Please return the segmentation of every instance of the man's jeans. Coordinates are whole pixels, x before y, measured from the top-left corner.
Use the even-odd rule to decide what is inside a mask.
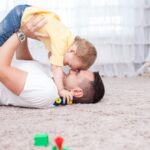
[[[11,10],[8,14],[2,21],[0,24],[0,46],[4,44],[5,42],[11,35],[19,30],[21,23],[21,19],[24,11],[26,7],[29,7],[29,5],[19,5],[17,6]]]

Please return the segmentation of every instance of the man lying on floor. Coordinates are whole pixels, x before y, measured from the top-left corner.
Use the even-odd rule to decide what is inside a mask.
[[[0,48],[0,79],[1,83],[0,84],[0,105],[10,105],[23,107],[40,108],[49,108],[54,106],[55,100],[59,97],[57,89],[51,73],[49,65],[45,65],[33,60],[28,48],[27,44],[27,40],[21,44],[18,37],[18,34],[14,33]],[[72,92],[74,97],[73,103],[95,103],[99,101],[103,98],[105,92],[103,83],[100,76],[98,72],[83,71],[77,72],[71,70],[69,74],[65,75],[63,81],[66,89]],[[18,60],[11,66],[12,59],[16,50],[16,57],[23,60]],[[37,30],[43,25],[37,18],[39,25],[37,22]],[[30,27],[35,29],[30,31],[36,32],[36,25]],[[29,35],[29,30],[24,30],[26,35]],[[33,37],[35,33],[30,33],[30,38]]]
[[[56,86],[53,81],[51,73],[49,69],[49,65],[44,65],[36,61],[28,61],[18,60],[14,67],[11,66],[11,62],[15,51],[20,44],[16,34],[13,34],[9,39],[0,49],[0,79],[1,83],[0,88],[0,105],[10,105],[27,107],[42,108],[48,108],[52,107],[54,103],[56,98],[58,98],[58,92]],[[73,94],[75,98],[73,102],[76,103],[95,103],[101,100],[104,94],[104,89],[102,81],[98,73],[93,73],[89,71],[82,71],[78,72],[70,71],[70,73],[64,77],[64,84],[66,89],[70,90]],[[24,50],[25,54],[27,52]]]

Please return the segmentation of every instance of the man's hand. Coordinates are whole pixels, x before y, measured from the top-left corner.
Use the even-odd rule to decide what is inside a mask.
[[[67,100],[67,104],[72,104],[73,97],[72,93],[64,89],[63,89],[59,91],[59,95],[62,97],[63,97],[64,100]]]
[[[34,15],[28,22],[21,27],[21,31],[28,37],[34,39],[41,40],[41,38],[49,38],[49,35],[46,33],[40,33],[37,31],[43,27],[43,26],[47,24],[48,21],[46,20],[44,16]]]

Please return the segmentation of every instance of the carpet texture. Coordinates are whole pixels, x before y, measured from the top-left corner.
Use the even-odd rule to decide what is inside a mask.
[[[38,148],[33,146],[33,140],[34,134],[39,133],[48,133],[51,144],[54,144],[54,138],[59,135],[63,136],[65,140],[64,145],[68,146],[72,150],[150,150],[150,78],[144,77],[136,77],[132,78],[103,78],[106,88],[106,94],[102,102],[97,104],[83,105],[80,104],[69,106],[53,108],[54,109],[31,109],[10,107],[0,106],[0,150],[51,150],[51,146],[46,148]]]

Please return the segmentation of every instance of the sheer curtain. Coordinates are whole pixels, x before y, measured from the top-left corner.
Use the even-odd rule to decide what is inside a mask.
[[[101,74],[107,76],[130,76],[137,75],[137,73],[145,62],[150,62],[150,0],[86,0],[37,0],[1,0],[0,19],[2,19],[9,10],[16,5],[26,3],[46,8],[54,11],[60,16],[62,20],[72,31],[75,35],[79,35],[89,40],[94,43],[96,47],[98,52],[98,56],[96,61],[91,69],[100,71]],[[46,51],[41,43],[31,40],[30,42],[30,46],[32,50],[33,56],[47,63],[47,56]]]

